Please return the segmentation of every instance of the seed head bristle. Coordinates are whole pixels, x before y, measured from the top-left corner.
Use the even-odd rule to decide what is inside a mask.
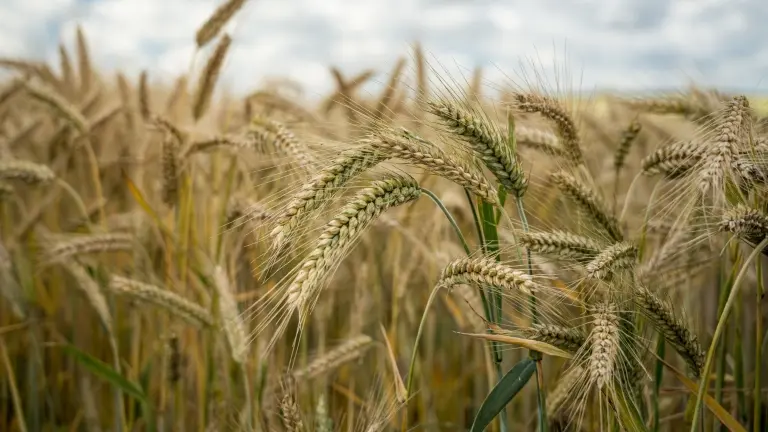
[[[673,308],[669,303],[662,300],[647,288],[640,286],[635,290],[634,301],[650,320],[667,342],[674,347],[687,363],[692,374],[698,378],[704,365],[704,355],[696,335],[689,329],[684,320],[676,316]]]
[[[325,354],[313,360],[305,367],[294,372],[293,375],[295,379],[300,380],[311,379],[333,370],[334,370],[343,364],[361,357],[373,344],[373,340],[368,336],[363,334],[352,338],[340,345],[332,349]]]
[[[526,294],[532,294],[537,287],[532,277],[523,271],[516,270],[491,258],[462,258],[454,260],[444,268],[438,284],[447,289],[459,284],[482,284],[513,291],[519,291]]]
[[[205,327],[213,327],[214,321],[210,314],[202,307],[166,289],[116,275],[112,275],[109,282],[109,289],[113,292],[146,301],[160,307],[194,325]]]
[[[610,235],[613,240],[618,241],[622,240],[623,236],[617,220],[608,212],[607,207],[600,195],[591,188],[564,171],[552,174],[551,179],[569,198],[580,206],[582,210]]]
[[[580,145],[580,140],[576,126],[572,118],[565,110],[557,100],[548,97],[532,94],[515,93],[514,97],[517,102],[517,106],[525,112],[535,112],[540,114],[554,124],[561,140],[561,144],[568,153],[570,160],[578,165],[585,163]]]
[[[447,128],[449,132],[468,144],[473,151],[508,191],[520,197],[525,193],[528,185],[528,180],[515,155],[507,144],[507,140],[486,120],[482,116],[449,101],[444,100],[440,101],[428,101],[427,106],[428,111],[439,118]]]
[[[584,375],[584,369],[580,366],[574,365],[562,376],[557,380],[557,384],[555,388],[547,394],[546,400],[547,418],[554,418],[563,405],[572,395],[572,391],[578,382],[580,377]]]

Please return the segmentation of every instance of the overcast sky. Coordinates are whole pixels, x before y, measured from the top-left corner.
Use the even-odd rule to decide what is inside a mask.
[[[288,76],[304,84],[309,97],[329,90],[333,84],[327,65],[336,65],[349,75],[370,67],[382,72],[390,69],[399,55],[408,55],[410,43],[419,39],[433,60],[453,69],[457,64],[469,71],[478,65],[486,68],[485,80],[501,84],[505,74],[514,76],[520,61],[536,56],[538,65],[567,64],[578,87],[587,90],[598,88],[645,90],[677,86],[691,81],[754,93],[768,91],[768,0],[311,0],[249,0],[229,28],[235,41],[222,77],[227,88],[243,92],[253,88],[268,76]],[[154,80],[168,80],[188,70],[194,49],[194,32],[221,0],[0,0],[0,55],[55,60],[59,39],[72,48],[75,24],[81,23],[87,35],[95,63],[109,72],[119,68],[134,77],[146,67]]]

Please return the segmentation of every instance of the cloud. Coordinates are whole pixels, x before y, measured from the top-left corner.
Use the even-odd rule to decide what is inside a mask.
[[[410,57],[409,45],[419,39],[434,61],[451,69],[458,63],[466,75],[476,66],[484,66],[486,79],[501,84],[516,78],[522,61],[530,59],[551,74],[555,67],[569,66],[572,81],[581,80],[582,89],[603,88],[639,90],[682,85],[690,79],[706,84],[753,92],[765,89],[768,66],[768,53],[761,43],[768,35],[763,24],[768,18],[768,5],[760,0],[589,0],[539,0],[535,2],[519,0],[250,0],[228,28],[235,41],[222,77],[225,88],[247,92],[268,77],[286,76],[303,84],[311,98],[332,90],[333,81],[327,67],[334,64],[349,76],[371,67],[378,71],[377,82],[386,82],[385,74],[400,56]],[[94,61],[108,73],[119,68],[134,77],[143,69],[149,69],[154,79],[168,82],[189,70],[194,50],[194,32],[218,4],[215,0],[4,0],[0,6],[0,52],[9,56],[30,56],[54,61],[60,37],[71,48],[77,22],[86,30]],[[196,56],[195,71],[201,67],[209,48]],[[375,92],[376,83],[366,88]]]

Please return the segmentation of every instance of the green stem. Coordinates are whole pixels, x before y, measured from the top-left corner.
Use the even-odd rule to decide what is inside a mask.
[[[760,255],[762,250],[768,245],[768,237],[760,242],[754,249],[744,263],[732,287],[721,316],[716,327],[709,349],[708,349],[704,368],[702,372],[696,399],[694,414],[692,419],[690,431],[695,432],[697,431],[702,404],[707,390],[707,384],[718,342],[725,329],[728,317],[736,299],[741,283],[744,278],[751,263],[754,260]]]
[[[661,360],[656,360],[655,370],[652,405],[653,403],[653,431],[655,432],[659,431],[660,423],[659,394],[662,380],[663,378],[664,366]],[[659,359],[663,359],[665,354],[665,339],[660,334],[657,341],[656,354]]]
[[[446,217],[457,235],[467,255],[471,255],[471,250],[459,227],[457,223],[453,217],[438,197],[434,193],[427,189],[421,187],[421,192],[428,196],[440,209]]]
[[[762,314],[761,305],[764,294],[762,264],[762,260],[758,259],[756,265],[757,282],[755,310],[755,355],[754,378],[753,405],[753,431],[760,432],[761,411],[761,390],[762,348],[762,339],[763,335],[762,326]]]

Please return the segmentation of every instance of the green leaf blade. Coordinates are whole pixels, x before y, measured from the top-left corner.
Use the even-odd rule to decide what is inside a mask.
[[[481,406],[473,422],[471,432],[482,432],[517,394],[525,385],[533,375],[536,369],[536,364],[532,359],[526,358],[514,366],[497,384],[488,395]]]

